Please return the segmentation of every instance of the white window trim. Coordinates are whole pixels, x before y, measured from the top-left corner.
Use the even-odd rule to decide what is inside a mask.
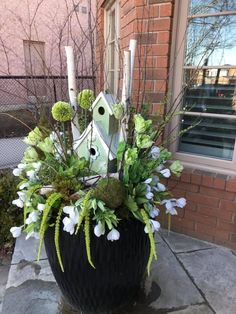
[[[188,5],[186,5],[187,0],[180,0],[175,2],[175,7],[173,27],[170,69],[170,73],[169,88],[171,92],[171,99],[170,103],[173,104],[174,101],[179,94],[182,88],[183,75],[183,71],[185,43],[184,37],[186,38],[185,34],[188,21]],[[189,153],[177,152],[178,144],[177,140],[169,145],[169,148],[173,154],[173,159],[181,160],[184,166],[196,169],[205,170],[230,175],[236,175],[236,140],[235,143],[232,161],[191,154]],[[179,116],[173,117],[170,125],[167,129],[165,135],[169,134],[169,132],[175,128],[174,136],[177,136],[180,129]],[[205,14],[204,16],[209,16],[209,14]],[[219,14],[211,14],[215,16]],[[221,115],[222,119],[223,115]]]
[[[105,48],[104,63],[105,67],[104,76],[104,83],[105,81],[104,87],[105,89],[109,89],[109,62],[110,60],[108,59],[110,54],[108,41],[109,43],[109,25],[110,15],[111,11],[115,10],[115,19],[116,31],[115,46],[114,67],[114,88],[116,92],[115,97],[117,97],[119,85],[119,50],[120,28],[120,7],[119,0],[110,0],[112,1],[108,1],[108,2],[104,8],[105,9],[104,13],[104,28]]]

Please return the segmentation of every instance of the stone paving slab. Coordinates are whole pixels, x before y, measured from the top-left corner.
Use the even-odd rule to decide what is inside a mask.
[[[181,234],[172,231],[168,232],[168,230],[162,229],[160,233],[171,248],[175,253],[186,252],[212,248],[217,247],[217,246],[211,243],[203,241]]]
[[[39,241],[38,240],[34,238],[30,238],[27,240],[25,240],[25,235],[22,235],[17,239],[11,264],[15,264],[20,262],[22,260],[31,261],[35,261],[37,258]],[[47,258],[44,246],[43,244],[40,259],[45,259]]]
[[[205,297],[217,314],[236,314],[236,257],[231,250],[221,247],[216,247],[218,248],[207,250],[203,250],[191,253],[178,254],[178,257],[196,284],[205,296]]]
[[[167,313],[176,314],[211,314],[215,313],[206,305],[204,304],[200,305],[196,305],[190,306],[185,309],[176,311],[169,312]],[[222,314],[224,314],[223,312]]]
[[[152,268],[152,280],[160,286],[161,290],[161,294],[159,298],[150,305],[154,309],[171,309],[198,303],[202,303],[204,301],[202,297],[190,279],[177,260],[174,254],[170,250],[167,245],[164,241],[158,241],[157,247],[158,261],[153,263]]]
[[[5,292],[6,284],[7,284],[8,274],[10,267],[10,265],[0,265],[0,312],[1,314],[2,307],[2,303]]]

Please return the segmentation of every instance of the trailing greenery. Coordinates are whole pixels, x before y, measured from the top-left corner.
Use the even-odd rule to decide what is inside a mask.
[[[87,258],[90,265],[94,268],[95,268],[95,267],[92,261],[91,256],[90,239],[90,211],[88,210],[87,214],[85,216],[84,230],[85,238],[86,248]]]
[[[88,213],[89,209],[89,203],[90,199],[93,194],[93,190],[89,190],[91,191],[87,192],[85,196],[81,205],[81,210],[75,234],[77,234],[83,221]]]
[[[42,246],[45,232],[47,228],[48,219],[49,217],[50,211],[57,201],[61,199],[62,195],[61,194],[56,192],[57,193],[52,193],[48,198],[46,202],[41,223],[39,232],[40,238],[39,246],[38,251],[38,255],[37,260],[39,261],[41,253]]]
[[[61,268],[62,272],[64,272],[64,269],[62,260],[60,250],[59,238],[60,234],[60,227],[61,219],[63,211],[63,207],[60,207],[60,209],[57,216],[55,224],[55,229],[54,240],[56,252],[59,264]]]
[[[157,260],[157,257],[155,243],[152,230],[151,227],[148,216],[144,209],[141,209],[141,214],[143,218],[143,220],[146,226],[148,231],[148,235],[150,243],[150,251],[147,267],[148,276],[150,274],[150,270],[151,264],[153,257]]]

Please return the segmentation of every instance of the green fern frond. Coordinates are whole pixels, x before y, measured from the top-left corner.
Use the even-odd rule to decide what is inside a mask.
[[[153,234],[149,220],[149,218],[145,210],[143,209],[141,209],[141,214],[144,222],[146,226],[148,231],[148,235],[150,244],[150,252],[147,267],[148,275],[150,275],[150,270],[151,264],[153,257],[157,260],[157,257],[155,243],[154,239]]]
[[[90,265],[94,268],[95,268],[95,267],[92,261],[91,256],[90,238],[90,210],[88,210],[88,212],[85,217],[84,231],[85,237],[86,250],[87,256],[88,261]]]
[[[81,205],[82,210],[81,211],[77,225],[76,231],[75,234],[77,234],[82,223],[87,213],[88,209],[88,203],[92,195],[93,191],[94,190],[90,190],[85,196],[83,201]]]
[[[61,217],[63,212],[63,208],[62,205],[59,211],[56,219],[55,228],[54,240],[56,252],[59,264],[61,268],[62,272],[64,272],[64,269],[61,256],[60,250],[59,237],[60,229],[60,225]]]
[[[39,261],[39,260],[41,253],[42,246],[45,232],[47,228],[47,220],[51,209],[55,202],[62,197],[60,193],[52,193],[48,198],[45,204],[45,207],[43,211],[43,215],[40,227],[39,236],[40,234],[40,240],[39,244],[37,261]]]

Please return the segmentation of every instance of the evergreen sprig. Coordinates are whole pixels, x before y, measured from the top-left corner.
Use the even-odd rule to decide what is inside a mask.
[[[90,238],[90,209],[88,209],[88,211],[86,215],[85,216],[84,232],[85,236],[85,240],[86,248],[87,258],[90,265],[94,268],[96,268],[95,267],[92,261],[91,256]]]
[[[61,218],[63,211],[63,207],[62,205],[59,211],[56,219],[55,228],[54,240],[56,252],[59,264],[61,268],[62,272],[64,272],[64,269],[61,256],[60,249],[59,238],[60,230],[60,226]]]

